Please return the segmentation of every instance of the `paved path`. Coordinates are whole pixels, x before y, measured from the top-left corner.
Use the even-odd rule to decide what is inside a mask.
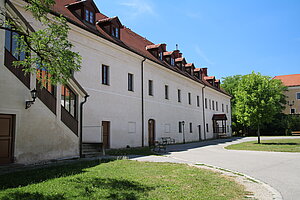
[[[279,191],[285,200],[300,200],[300,153],[263,152],[251,151],[245,151],[227,150],[223,148],[226,146],[234,143],[238,143],[246,141],[255,140],[257,138],[233,138],[231,139],[226,139],[210,141],[195,143],[170,146],[168,150],[170,157],[194,163],[202,163],[236,171],[249,175],[270,185]],[[274,138],[267,137],[261,139],[279,139],[278,137]]]
[[[246,174],[259,180],[266,183],[280,192],[284,200],[300,200],[300,153],[265,152],[228,150],[224,149],[224,147],[231,144],[254,140],[257,138],[249,137],[247,138],[235,138],[215,140],[195,143],[168,146],[168,154],[167,152],[168,159],[164,158],[159,158],[159,156],[144,158],[149,161],[187,163],[191,164],[202,163],[228,169]],[[279,139],[282,137],[262,137],[262,139]],[[300,137],[283,137],[286,138],[300,138]],[[143,158],[138,159],[143,161]]]

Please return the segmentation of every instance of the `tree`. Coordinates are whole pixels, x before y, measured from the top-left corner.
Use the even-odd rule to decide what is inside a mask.
[[[55,85],[59,83],[66,83],[72,75],[74,71],[79,71],[82,57],[77,52],[73,52],[72,49],[73,45],[68,41],[68,34],[70,29],[65,18],[62,16],[56,16],[49,14],[51,7],[55,4],[55,0],[28,0],[25,9],[30,12],[31,12],[35,20],[39,21],[44,28],[43,29],[31,31],[28,27],[23,27],[19,24],[22,24],[20,19],[9,16],[5,9],[1,7],[0,29],[17,33],[14,37],[18,42],[18,47],[15,53],[18,54],[23,53],[27,54],[24,60],[16,61],[12,64],[16,67],[21,65],[26,73],[34,73],[38,70],[45,70],[49,75],[39,80],[45,82],[45,79]]]
[[[231,102],[232,112],[232,129],[236,132],[238,132],[243,129],[242,125],[241,124],[237,122],[236,117],[235,106],[236,108],[235,91],[236,93],[240,80],[241,82],[242,76],[243,75],[233,75],[235,76],[222,77],[223,80],[222,81],[221,87],[228,93],[232,96]]]
[[[258,142],[260,144],[260,130],[263,125],[267,123],[271,123],[275,115],[279,113],[283,110],[285,102],[285,97],[283,93],[286,89],[282,84],[280,80],[274,79],[270,79],[272,77],[264,76],[259,73],[252,72],[251,74],[243,76],[238,85],[237,89],[235,93],[236,109],[236,113],[237,121],[245,126],[257,128]]]

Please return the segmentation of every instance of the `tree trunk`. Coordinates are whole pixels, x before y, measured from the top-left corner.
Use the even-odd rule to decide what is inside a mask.
[[[258,123],[258,128],[257,132],[258,138],[258,144],[260,144],[260,127]]]

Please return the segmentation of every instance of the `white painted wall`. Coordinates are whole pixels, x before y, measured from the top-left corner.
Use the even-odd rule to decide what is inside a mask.
[[[31,89],[36,88],[35,81],[35,76],[32,75],[31,86],[29,90],[12,72],[10,72],[4,64],[4,57],[5,31],[0,30],[0,95],[0,114],[10,114],[15,116],[14,145],[14,151],[15,163],[20,163],[24,164],[33,163],[46,160],[70,157],[79,156],[79,139],[60,119],[60,87],[58,87],[57,94],[57,115],[54,114],[37,98],[35,103],[29,109],[25,109],[25,100],[31,100],[30,93]],[[24,10],[16,4],[16,7],[22,12],[24,12]],[[1,0],[1,6],[2,8],[5,1]],[[81,95],[78,100],[81,101],[82,97]],[[29,15],[23,13],[27,18]],[[27,21],[33,21],[31,18]],[[77,90],[74,85],[74,90]]]
[[[84,126],[91,127],[95,127],[100,126],[102,121],[111,121],[111,148],[122,148],[128,145],[133,147],[142,145],[142,124],[141,65],[143,58],[129,51],[107,41],[82,30],[72,25],[70,38],[75,46],[75,50],[81,54],[83,58],[82,70],[74,75],[80,83],[90,94],[90,98],[85,106],[84,121]],[[195,141],[199,141],[199,134],[198,125],[201,125],[201,139],[205,139],[204,132],[202,98],[202,89],[203,85],[170,70],[147,59],[144,65],[144,112],[145,119],[144,124],[144,145],[148,145],[148,119],[154,119],[156,123],[156,139],[166,136],[170,136],[178,142],[183,142],[183,133],[179,133],[179,121],[185,121],[185,134],[186,142]],[[219,109],[222,103],[229,104],[231,98],[213,89],[205,88],[205,95],[219,101]],[[101,84],[101,68],[103,64],[110,67],[110,86]],[[206,118],[209,124],[209,131],[206,138],[209,139],[213,137],[212,120],[212,115],[217,112],[206,109]],[[127,91],[127,77],[128,73],[134,74],[134,92]],[[90,142],[94,138],[98,141],[100,131],[95,131],[95,135],[91,137],[91,131],[86,130],[83,135],[88,134],[85,138],[85,142]],[[153,80],[153,84],[154,96],[148,96],[148,80]],[[164,85],[169,85],[169,100],[166,100],[164,96]],[[177,89],[181,89],[182,103],[177,103]],[[191,92],[192,105],[188,105],[188,92]],[[196,100],[198,94],[201,107],[197,107]],[[191,134],[189,130],[189,122],[194,126]],[[230,125],[230,116],[228,116]]]

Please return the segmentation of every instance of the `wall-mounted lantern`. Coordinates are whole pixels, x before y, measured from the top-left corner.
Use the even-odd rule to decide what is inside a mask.
[[[33,105],[35,101],[35,100],[37,97],[37,90],[36,89],[32,89],[34,90],[30,91],[32,99],[34,100],[30,101],[26,101],[26,105],[25,109],[27,109],[31,107],[31,105]]]

